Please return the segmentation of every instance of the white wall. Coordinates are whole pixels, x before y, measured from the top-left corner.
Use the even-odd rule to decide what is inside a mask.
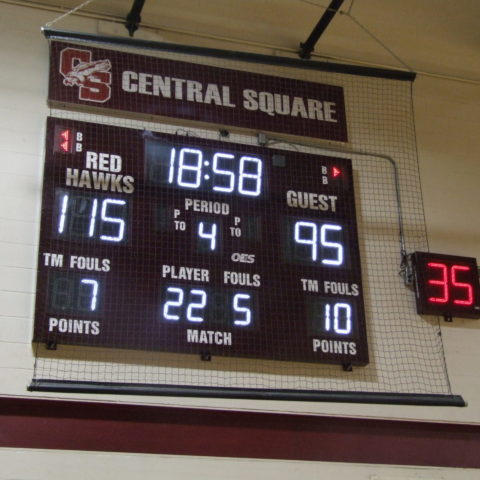
[[[480,204],[480,164],[478,160],[480,151],[480,85],[421,77],[415,83],[414,100],[421,178],[430,251],[475,257],[480,261],[480,223],[478,219]],[[469,406],[461,411],[451,411],[446,418],[450,420],[468,420],[476,423],[480,422],[480,385],[477,366],[479,360],[480,320],[455,319],[453,323],[443,323],[442,331],[448,369],[453,391],[463,395]]]
[[[284,461],[206,457],[192,457],[165,455],[144,455],[119,453],[56,451],[54,455],[49,450],[0,449],[0,480],[8,480],[14,478],[20,480],[58,480],[66,478],[73,480],[82,480],[88,475],[98,479],[139,478],[150,480],[164,478],[179,480],[201,479],[218,480],[239,480],[254,479],[275,480],[290,480],[297,477],[306,480],[331,478],[366,480],[478,480],[478,470],[470,469],[461,469],[406,467],[360,464],[347,464],[320,462]]]
[[[480,123],[480,91],[479,84],[464,83],[453,81],[429,78],[420,76],[415,83],[414,95],[420,166],[420,171],[424,194],[424,203],[431,250],[480,258],[480,222],[475,220],[480,204],[480,191],[478,179],[480,174],[480,164],[478,160],[480,149],[479,131]]]
[[[43,161],[44,120],[48,112],[46,107],[48,48],[39,28],[54,15],[48,12],[0,4],[0,86],[1,90],[0,117],[0,394],[25,396],[32,395],[25,390],[32,377],[34,358],[31,341],[38,228],[40,215],[41,172]],[[415,82],[414,91],[421,179],[423,187],[428,233],[432,251],[480,257],[480,226],[476,209],[480,204],[480,193],[477,185],[480,169],[476,153],[480,151],[480,137],[477,133],[480,119],[478,85],[421,77]],[[178,398],[101,397],[101,399],[128,402],[182,405],[324,414],[435,420],[480,423],[480,388],[476,366],[480,360],[480,351],[476,346],[480,340],[480,321],[456,320],[454,324],[442,325],[447,361],[453,392],[464,396],[470,405],[465,408],[411,407],[290,402],[233,401]],[[98,24],[94,21],[72,17],[60,23],[59,28],[95,32]],[[94,396],[58,395],[51,396],[88,399]]]

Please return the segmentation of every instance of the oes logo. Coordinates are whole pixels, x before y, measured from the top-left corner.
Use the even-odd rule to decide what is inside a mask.
[[[63,84],[66,86],[79,86],[79,99],[94,102],[103,103],[110,99],[111,95],[111,63],[109,59],[92,61],[92,52],[88,50],[69,48],[61,50],[60,57],[60,66],[59,71],[64,76]]]

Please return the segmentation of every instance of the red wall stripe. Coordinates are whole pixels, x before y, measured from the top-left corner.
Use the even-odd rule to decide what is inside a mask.
[[[222,411],[218,410],[64,401],[30,398],[0,397],[0,447],[56,449],[186,455],[365,463],[474,468],[480,468],[480,425],[474,425],[282,414],[273,413]]]

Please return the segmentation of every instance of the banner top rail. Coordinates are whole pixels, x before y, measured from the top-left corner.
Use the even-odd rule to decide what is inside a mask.
[[[255,63],[259,63],[335,73],[340,73],[361,76],[406,81],[415,81],[416,73],[410,71],[372,67],[323,61],[316,61],[246,52],[203,47],[164,42],[128,38],[52,29],[48,28],[42,28],[42,32],[46,38],[51,40],[78,41],[90,43],[100,43],[119,46],[153,50],[157,50],[227,59]]]

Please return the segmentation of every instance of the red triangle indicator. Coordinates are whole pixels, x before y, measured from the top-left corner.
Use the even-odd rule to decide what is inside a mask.
[[[60,146],[63,151],[67,153],[69,153],[70,147],[69,140],[70,142],[70,132],[67,128],[67,130],[62,131],[60,135],[62,142],[61,140]]]
[[[341,170],[334,166],[332,171],[333,175],[334,178],[340,175],[341,174]]]

